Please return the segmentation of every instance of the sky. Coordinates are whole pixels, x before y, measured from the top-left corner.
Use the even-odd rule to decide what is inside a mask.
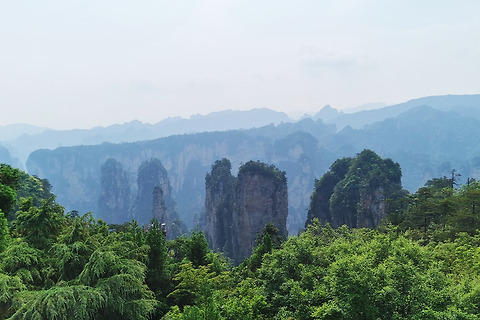
[[[451,94],[480,94],[480,0],[299,0],[295,1],[277,0],[57,0],[0,0],[0,125],[23,123],[59,129],[86,128],[127,122],[135,119],[152,124],[172,116],[184,117],[228,109],[245,110],[264,107],[294,115],[306,112],[315,112],[328,104],[340,110],[370,103],[394,104],[425,96]]]

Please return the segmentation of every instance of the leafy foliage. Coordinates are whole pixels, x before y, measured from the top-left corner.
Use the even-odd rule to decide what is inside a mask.
[[[330,198],[334,191],[335,187],[340,181],[344,179],[352,162],[352,158],[343,158],[335,161],[330,168],[328,172],[323,175],[320,179],[315,181],[315,188],[310,198],[311,202],[306,223],[306,227],[315,218],[325,222],[332,221],[332,218],[330,210]]]
[[[238,176],[249,174],[257,174],[266,176],[272,178],[279,185],[286,183],[286,173],[277,169],[274,165],[269,165],[263,162],[251,160],[241,166],[239,170]]]
[[[55,202],[55,196],[47,200],[42,200],[41,206],[37,207],[33,205],[33,199],[31,198],[24,199],[19,210],[16,214],[16,219],[14,223],[14,230],[23,236],[24,239],[31,245],[40,249],[45,249],[53,244],[60,233],[65,222],[64,212],[64,208]]]
[[[19,186],[20,178],[20,170],[11,167],[11,166],[4,164],[0,164],[0,212],[3,212],[7,218],[16,204],[17,196],[16,190]]]
[[[427,241],[441,241],[455,238],[459,232],[466,232],[471,235],[474,235],[480,227],[480,218],[478,214],[480,206],[480,183],[473,181],[467,185],[463,186],[458,189],[453,189],[451,179],[443,178],[436,178],[427,182],[425,187],[420,188],[413,194],[407,196],[399,200],[403,203],[387,216],[386,222],[399,226],[402,230],[410,232],[413,237]]]
[[[328,222],[335,226],[347,225],[351,227],[376,227],[385,214],[383,208],[385,199],[396,198],[402,195],[401,184],[401,172],[399,164],[394,162],[390,159],[383,159],[371,150],[364,150],[354,158],[345,158],[335,161],[328,172],[321,179],[316,181],[315,189],[311,197],[311,203],[307,223],[315,218],[319,219],[323,222]],[[373,207],[377,207],[375,213]]]

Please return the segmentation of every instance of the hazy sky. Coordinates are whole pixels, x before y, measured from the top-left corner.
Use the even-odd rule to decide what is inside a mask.
[[[480,93],[480,1],[450,0],[299,0],[295,1],[273,0],[135,0],[40,0],[0,0],[0,125],[12,123],[26,123],[57,128],[85,128],[129,121],[134,119],[154,123],[170,116],[184,116],[227,109],[245,110],[264,106],[279,111],[318,110],[327,104],[339,109],[375,102],[391,104],[429,95]]]

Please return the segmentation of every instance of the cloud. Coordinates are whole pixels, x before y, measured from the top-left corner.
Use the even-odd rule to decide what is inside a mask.
[[[200,91],[207,90],[209,91],[214,90],[218,90],[222,88],[222,84],[217,80],[212,77],[206,76],[202,76],[204,77],[196,77],[184,85],[182,88],[191,91]]]
[[[140,92],[153,92],[158,90],[158,87],[152,82],[148,80],[141,80],[139,81],[132,81],[129,85],[128,87],[129,91]]]
[[[314,46],[301,46],[299,50],[299,63],[302,69],[309,74],[324,71],[327,69],[339,71],[342,69],[351,69],[359,66],[358,57],[353,57],[352,55],[340,52],[322,50]]]

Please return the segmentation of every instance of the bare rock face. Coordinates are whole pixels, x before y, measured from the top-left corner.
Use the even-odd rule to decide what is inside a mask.
[[[357,226],[360,228],[375,228],[386,215],[385,200],[384,191],[381,187],[370,193],[365,193],[361,194],[361,200],[363,211],[358,215],[357,222]]]
[[[287,181],[285,173],[272,166],[259,162],[250,161],[240,167],[236,180],[230,174],[230,163],[226,158],[221,161],[217,161],[212,167],[212,172],[206,177],[206,193],[207,237],[212,247],[217,250],[223,250],[225,254],[233,259],[238,264],[251,255],[256,239],[267,223],[273,223],[279,230],[280,236],[287,237],[286,223],[288,214],[288,200]]]
[[[231,164],[229,160],[224,158],[216,161],[212,168],[211,172],[207,175],[205,180],[206,190],[205,206],[206,210],[206,235],[211,247],[215,250],[224,252],[227,256],[231,256],[232,252],[232,231],[231,227],[233,210],[234,206],[235,180],[231,173]]]
[[[155,186],[153,190],[153,211],[152,209],[153,218],[157,219],[161,224],[168,224],[168,215],[167,211],[166,200],[164,196],[164,193],[162,188],[158,186]]]
[[[128,220],[131,196],[130,186],[127,173],[123,168],[121,163],[114,159],[110,158],[101,167],[101,192],[98,204],[99,211],[98,213],[101,218],[110,223],[122,223]]]
[[[132,217],[141,224],[147,224],[153,216],[153,195],[155,187],[160,189],[165,203],[165,206],[171,210],[176,206],[171,198],[171,189],[166,170],[158,159],[154,158],[144,162],[139,166],[137,179],[138,191],[137,196],[132,211]]]
[[[158,159],[153,158],[143,162],[138,169],[138,176],[137,181],[138,187],[138,191],[136,199],[131,211],[132,218],[138,221],[139,224],[144,225],[148,224],[152,217],[157,218],[160,223],[166,223],[167,238],[172,239],[186,232],[186,225],[180,220],[176,211],[176,204],[172,197],[172,193],[170,184],[166,170]]]
[[[279,229],[280,235],[286,237],[287,235],[286,223],[288,214],[288,202],[287,181],[284,173],[281,172],[272,166],[268,166],[262,163],[250,161],[240,168],[237,180],[236,200],[236,204],[233,217],[233,228],[235,236],[233,250],[234,260],[239,262],[251,255],[256,240],[262,229],[269,222],[275,225]]]

